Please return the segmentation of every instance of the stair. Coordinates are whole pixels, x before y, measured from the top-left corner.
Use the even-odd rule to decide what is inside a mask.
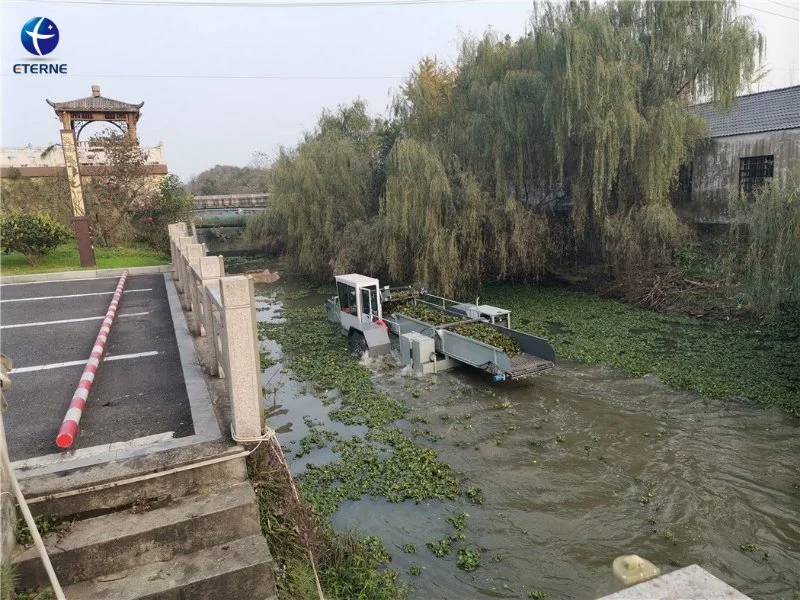
[[[65,595],[69,600],[97,599],[110,600],[203,600],[240,599],[267,600],[276,598],[274,578],[268,564],[264,561],[263,556],[268,553],[265,540],[260,534],[182,556],[175,560],[145,565],[69,586],[64,589]]]
[[[68,526],[43,538],[55,571],[69,600],[120,599],[256,598],[267,600],[275,595],[272,557],[260,530],[257,500],[247,477],[242,448],[217,442],[163,452],[63,474],[21,481],[33,513],[67,521]],[[18,549],[12,560],[21,588],[46,587],[49,583],[36,548]]]

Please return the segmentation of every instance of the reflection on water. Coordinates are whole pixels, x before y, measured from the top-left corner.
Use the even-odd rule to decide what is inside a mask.
[[[561,361],[556,370],[525,383],[490,385],[481,374],[464,369],[419,378],[396,371],[375,370],[374,382],[413,410],[424,422],[402,422],[401,426],[419,441],[436,449],[441,458],[463,474],[464,486],[482,487],[486,503],[475,506],[462,497],[459,501],[392,504],[372,498],[344,503],[333,519],[336,528],[352,528],[381,538],[393,557],[392,566],[404,574],[412,562],[424,566],[420,577],[403,576],[417,586],[412,598],[526,597],[529,591],[542,590],[551,598],[595,598],[611,590],[611,561],[620,554],[638,553],[666,571],[696,563],[753,598],[800,598],[800,440],[797,420],[775,409],[733,402],[707,400],[694,393],[670,391],[653,378],[625,379],[609,368]],[[297,443],[309,432],[304,415],[344,436],[363,433],[363,428],[347,427],[326,418],[336,401],[327,406],[284,373],[278,363],[264,372],[268,408],[296,475],[310,462],[320,464],[335,458],[329,447],[295,459]],[[447,537],[453,530],[446,517],[463,510],[469,513],[464,544],[481,549],[481,567],[470,574],[457,570],[454,555],[438,560],[426,549],[425,542]],[[322,297],[313,295],[292,302],[321,304]],[[415,544],[416,554],[403,553],[401,545]],[[297,289],[283,279],[277,291]],[[751,553],[740,549],[745,542],[757,546]],[[279,358],[280,348],[269,345],[273,358]],[[262,310],[260,319],[275,314]]]

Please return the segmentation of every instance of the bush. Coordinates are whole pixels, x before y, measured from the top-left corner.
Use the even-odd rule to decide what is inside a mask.
[[[777,312],[783,305],[800,304],[800,185],[792,180],[782,185],[776,182],[764,185],[753,198],[743,197],[734,199],[731,207],[734,220],[733,234],[741,252],[739,268],[746,288],[752,298],[754,307],[760,312],[767,314]]]
[[[4,216],[0,222],[0,246],[5,253],[18,252],[24,255],[29,263],[33,265],[38,264],[42,257],[70,238],[69,230],[44,213],[17,213]]]
[[[145,242],[153,248],[169,253],[168,224],[185,219],[191,211],[192,198],[176,175],[170,174],[161,181],[158,192],[151,201],[130,211],[129,214],[137,239]]]

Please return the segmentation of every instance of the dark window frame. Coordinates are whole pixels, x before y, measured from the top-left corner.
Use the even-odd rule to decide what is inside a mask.
[[[358,315],[356,292],[356,287],[342,282],[337,282],[337,294],[339,297],[341,311],[347,312],[357,317]]]
[[[745,157],[740,157],[739,182],[740,195],[752,195],[764,181],[771,179],[774,175],[774,154]]]

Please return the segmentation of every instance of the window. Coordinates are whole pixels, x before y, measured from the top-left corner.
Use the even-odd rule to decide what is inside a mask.
[[[361,289],[362,299],[362,310],[365,315],[373,316],[377,317],[378,313],[378,304],[377,289],[374,287],[366,287]]]
[[[337,291],[340,302],[340,310],[356,315],[358,314],[356,292],[354,287],[337,281]]]
[[[765,156],[745,157],[740,159],[740,194],[752,194],[764,180],[771,179],[773,175],[774,155],[763,155]]]

